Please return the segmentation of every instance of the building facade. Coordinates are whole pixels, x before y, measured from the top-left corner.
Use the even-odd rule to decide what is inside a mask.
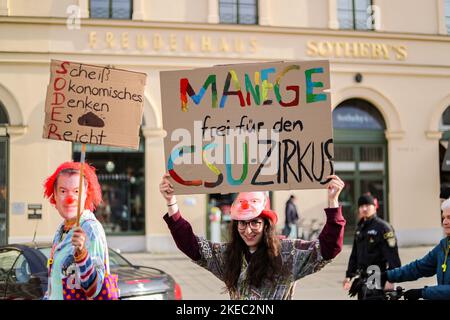
[[[147,73],[148,80],[146,88],[140,148],[136,151],[109,147],[88,145],[86,160],[98,168],[105,203],[95,212],[105,227],[111,246],[127,251],[169,252],[176,249],[162,217],[167,210],[157,187],[165,169],[163,147],[165,133],[162,123],[159,71],[211,66],[221,64],[291,60],[328,59],[330,63],[334,134],[335,170],[347,182],[341,198],[348,224],[346,235],[350,238],[358,217],[355,202],[361,193],[369,192],[377,197],[379,204],[378,213],[394,225],[400,245],[433,244],[441,237],[440,216],[441,198],[449,197],[450,175],[441,167],[448,146],[450,114],[450,1],[446,0],[316,0],[262,0],[258,1],[180,0],[159,1],[155,0],[0,0],[0,243],[8,243],[50,239],[61,218],[56,211],[43,197],[43,180],[63,161],[79,159],[80,145],[43,139],[44,107],[51,58],[94,64],[100,64]],[[208,235],[210,207],[220,204],[224,225],[231,196],[203,195],[179,196],[184,216],[192,223],[194,232]],[[284,205],[290,194],[297,196],[301,216],[307,221],[316,218],[323,222],[326,190],[272,191],[270,204],[280,215],[280,229],[284,221]]]

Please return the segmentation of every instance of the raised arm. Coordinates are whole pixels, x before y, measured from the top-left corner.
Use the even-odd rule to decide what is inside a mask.
[[[173,238],[178,248],[191,259],[195,261],[199,260],[201,256],[199,252],[199,247],[197,239],[190,224],[181,215],[177,203],[176,197],[173,193],[173,185],[169,182],[170,175],[166,173],[162,178],[162,182],[160,184],[160,191],[167,204],[168,212],[163,216],[169,228]]]
[[[326,223],[319,237],[321,252],[322,255],[325,260],[333,259],[342,250],[344,233],[344,227],[346,222],[342,214],[342,210],[338,203],[338,197],[344,186],[344,182],[336,175],[332,175],[326,178],[332,178],[328,185],[328,208],[325,210],[327,217]]]

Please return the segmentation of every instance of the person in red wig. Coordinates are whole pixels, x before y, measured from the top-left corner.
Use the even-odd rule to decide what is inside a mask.
[[[83,169],[83,185],[81,195],[79,189],[81,164],[77,162],[65,162],[58,167],[52,175],[47,178],[44,184],[44,195],[56,209],[63,220],[55,234],[48,266],[49,272],[48,288],[44,299],[55,300],[69,299],[73,298],[63,286],[63,280],[74,289],[81,289],[87,298],[94,298],[99,294],[106,272],[109,272],[109,260],[106,239],[103,227],[96,218],[92,211],[102,202],[101,188],[95,173],[95,168],[85,163]],[[78,197],[81,197],[80,206],[81,214],[78,227],[77,224]]]
[[[328,220],[317,240],[307,241],[296,239],[280,239],[276,233],[276,226],[278,219],[278,214],[267,207],[268,199],[266,192],[240,192],[231,207],[231,214],[230,243],[214,243],[194,234],[191,226],[181,215],[170,179],[170,175],[165,173],[160,184],[160,191],[167,203],[168,211],[164,218],[179,249],[189,257],[197,264],[211,272],[217,277],[224,282],[231,299],[262,299],[279,300],[292,299],[295,287],[296,280],[318,271],[341,251],[343,243],[343,237],[345,222],[341,208],[338,204],[338,197],[345,184],[335,175],[329,176],[330,180],[328,184],[328,202],[329,208],[324,209]]]

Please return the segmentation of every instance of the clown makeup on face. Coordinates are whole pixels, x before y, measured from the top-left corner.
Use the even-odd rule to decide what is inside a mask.
[[[64,220],[69,221],[76,219],[77,215],[77,211],[79,190],[79,182],[80,176],[78,171],[71,171],[69,172],[61,172],[58,177],[55,184],[54,196],[55,202],[55,206],[58,211],[60,215]],[[84,209],[86,198],[86,191],[87,185],[84,181],[83,188],[83,194],[81,200],[80,207]]]
[[[231,209],[231,215],[234,220],[246,220],[256,218],[264,209],[266,201],[266,197],[264,192],[240,192],[237,197],[233,203]]]

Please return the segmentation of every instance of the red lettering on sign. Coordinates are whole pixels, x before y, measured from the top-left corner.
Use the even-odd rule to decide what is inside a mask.
[[[61,74],[65,74],[67,73],[67,69],[65,67],[66,64],[69,65],[71,64],[67,61],[65,61],[60,65],[61,69],[60,70],[56,70],[56,73]]]
[[[60,78],[56,78],[54,82],[54,90],[59,91],[65,88],[66,82],[67,81],[63,78],[59,77]],[[60,87],[58,87],[58,83],[61,79],[63,82],[62,86]]]
[[[61,140],[61,138],[60,134],[57,133],[58,128],[57,128],[56,124],[53,124],[53,123],[49,125],[48,135],[47,138],[49,139],[53,139],[55,138],[51,138],[51,136],[52,134],[58,138],[58,140]]]
[[[65,98],[64,94],[63,94],[59,92],[54,92],[53,95],[53,100],[52,105],[60,105],[64,103],[65,102]]]

